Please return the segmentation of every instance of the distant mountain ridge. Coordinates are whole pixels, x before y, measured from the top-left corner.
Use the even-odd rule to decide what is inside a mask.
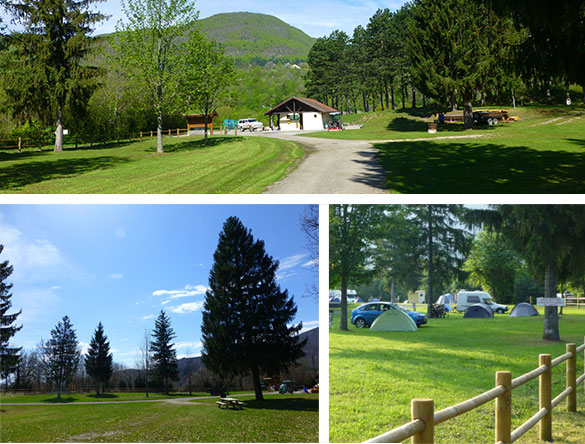
[[[197,21],[199,28],[208,38],[213,39],[221,44],[225,50],[226,54],[236,58],[245,57],[256,57],[268,59],[286,59],[292,61],[302,61],[306,60],[308,53],[316,40],[300,30],[273,16],[258,13],[240,12],[222,13]]]

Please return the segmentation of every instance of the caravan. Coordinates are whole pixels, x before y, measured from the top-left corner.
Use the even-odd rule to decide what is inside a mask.
[[[493,301],[489,293],[484,291],[472,291],[460,290],[457,296],[457,311],[464,312],[471,306],[478,303],[484,303],[488,305],[493,311],[497,313],[502,314],[508,311],[508,307],[505,305],[498,304]]]

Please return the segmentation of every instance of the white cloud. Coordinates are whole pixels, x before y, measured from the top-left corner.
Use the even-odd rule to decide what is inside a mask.
[[[114,274],[110,275],[110,278],[116,280],[122,279],[124,276],[124,274],[122,273],[116,273],[118,274]]]
[[[204,302],[202,301],[199,301],[195,302],[185,303],[177,306],[169,307],[168,310],[175,313],[181,314],[188,313],[201,310],[203,308]]]
[[[201,357],[201,353],[199,352],[197,353],[193,353],[181,354],[177,355],[177,359],[192,358]]]
[[[55,291],[60,289],[62,287],[60,286],[51,286],[50,289]]]
[[[81,341],[78,342],[78,343],[81,348],[81,352],[82,354],[86,354],[88,350],[89,347],[89,343]]]
[[[303,327],[301,331],[301,333],[312,329],[319,326],[319,321],[317,320],[313,320],[311,321],[303,321]]]
[[[191,341],[181,341],[183,342],[179,342],[175,343],[175,348],[178,349],[186,349],[190,348],[195,349],[202,348],[203,345],[201,341],[195,342]]]
[[[303,261],[308,255],[309,254],[305,253],[303,254],[299,254],[287,257],[281,260],[280,259],[279,269],[280,271],[290,269],[295,267],[301,264]]]
[[[151,314],[149,315],[144,316],[143,315],[142,320],[146,320],[151,319],[155,317],[155,315]]]
[[[201,295],[206,293],[209,288],[203,285],[193,285],[187,284],[183,289],[177,290],[157,290],[152,293],[153,296],[168,296],[165,300],[161,301],[161,305],[165,305],[171,302],[176,299],[195,296]]]
[[[120,239],[124,239],[126,236],[126,232],[124,228],[122,227],[117,227],[115,230],[115,236]]]
[[[311,260],[310,260],[303,264],[302,263],[302,267],[310,267],[317,266],[319,262],[318,258],[316,258]]]

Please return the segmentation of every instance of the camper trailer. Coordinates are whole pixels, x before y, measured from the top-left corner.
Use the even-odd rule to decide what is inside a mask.
[[[491,296],[488,292],[482,291],[472,291],[460,290],[457,295],[457,311],[464,312],[471,306],[478,303],[484,303],[488,305],[494,312],[502,314],[508,311],[508,307],[505,305],[498,304],[493,301]]]
[[[415,291],[409,291],[407,297],[408,295],[408,302],[410,303],[423,304],[426,302],[426,298],[425,291],[423,290],[417,290]]]

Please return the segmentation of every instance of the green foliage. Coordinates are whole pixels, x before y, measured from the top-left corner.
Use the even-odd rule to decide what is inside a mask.
[[[179,377],[178,367],[174,343],[171,342],[175,336],[174,331],[171,326],[170,319],[162,309],[161,312],[155,321],[155,327],[152,334],[152,340],[150,345],[152,356],[152,374],[153,380],[162,385],[168,395],[168,390],[170,381],[177,381]]]
[[[487,290],[496,302],[503,304],[513,303],[514,297],[514,291],[516,275],[521,263],[518,254],[512,248],[509,243],[495,233],[490,231],[482,231],[477,236],[473,243],[470,253],[465,262],[463,269],[470,273],[470,279],[472,283],[479,284],[483,289]]]
[[[62,320],[51,331],[51,338],[41,346],[44,355],[45,371],[47,380],[54,383],[57,389],[58,399],[61,399],[61,393],[66,386],[73,378],[76,372],[81,356],[75,331],[68,317],[64,316]]]
[[[15,313],[8,313],[12,305],[11,299],[13,294],[11,292],[12,284],[5,282],[13,272],[13,268],[8,261],[0,262],[0,375],[3,379],[14,372],[19,362],[18,352],[22,349],[9,346],[9,340],[23,327],[14,325],[18,316],[21,314],[22,310]],[[5,247],[0,243],[0,254]]]
[[[232,375],[252,374],[256,399],[263,399],[260,383],[260,373],[270,374],[285,371],[303,356],[302,348],[307,341],[299,342],[298,334],[303,324],[291,324],[297,311],[296,303],[286,290],[282,291],[276,280],[276,274],[279,263],[266,253],[263,241],[254,239],[250,231],[235,217],[229,217],[224,224],[214,256],[214,262],[209,275],[209,289],[206,293],[202,324],[203,362],[207,368],[222,378]]]
[[[102,323],[100,322],[97,327],[92,338],[91,339],[87,353],[85,357],[85,368],[88,375],[97,381],[97,394],[99,394],[100,388],[100,384],[104,384],[108,382],[113,372],[113,358],[110,350],[109,341],[107,341],[107,336],[105,336]]]

